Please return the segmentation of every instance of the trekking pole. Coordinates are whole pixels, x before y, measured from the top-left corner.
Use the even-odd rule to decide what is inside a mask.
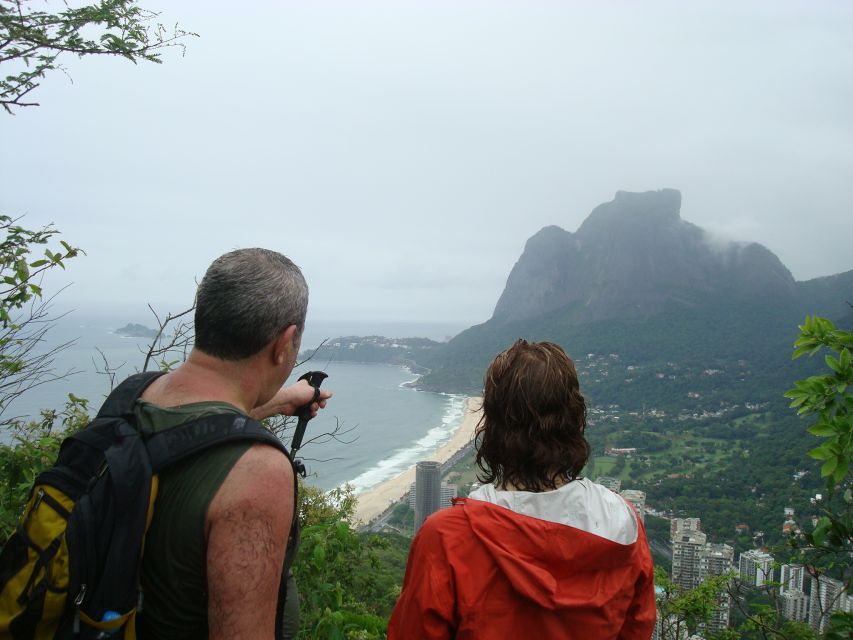
[[[299,408],[296,413],[298,420],[297,426],[291,443],[290,452],[294,462],[294,466],[299,474],[304,478],[307,474],[306,469],[301,459],[296,459],[296,453],[301,448],[302,442],[308,421],[312,418],[311,413],[311,408],[313,403],[317,402],[320,396],[320,387],[322,383],[328,376],[325,372],[319,371],[310,371],[299,377],[299,380],[307,380],[310,385],[314,388],[314,395],[311,401]]]

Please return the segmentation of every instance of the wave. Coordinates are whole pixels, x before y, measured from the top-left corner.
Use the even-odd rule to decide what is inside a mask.
[[[354,488],[356,494],[361,493],[397,475],[416,463],[420,461],[429,459],[429,456],[448,441],[454,432],[460,425],[464,415],[465,401],[467,396],[451,394],[441,394],[446,396],[447,400],[441,424],[432,428],[422,437],[413,442],[407,447],[399,449],[347,483]]]

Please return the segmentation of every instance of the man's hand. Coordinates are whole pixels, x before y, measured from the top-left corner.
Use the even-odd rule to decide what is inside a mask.
[[[298,409],[307,404],[313,399],[315,390],[306,380],[301,380],[292,385],[281,389],[265,404],[256,407],[250,412],[251,417],[257,420],[262,420],[277,415],[294,415]],[[321,389],[318,401],[311,405],[311,418],[315,417],[321,408],[325,408],[327,401],[333,394],[329,390]]]

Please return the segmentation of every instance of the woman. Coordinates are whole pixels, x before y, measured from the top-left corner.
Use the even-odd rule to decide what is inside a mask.
[[[401,593],[389,623],[389,640],[518,638],[551,639],[650,639],[655,621],[653,566],[642,524],[631,506],[610,490],[578,476],[588,459],[589,447],[584,435],[586,409],[574,365],[557,344],[519,341],[496,358],[486,371],[482,418],[476,432],[477,461],[484,484],[462,501],[427,518],[414,540]]]

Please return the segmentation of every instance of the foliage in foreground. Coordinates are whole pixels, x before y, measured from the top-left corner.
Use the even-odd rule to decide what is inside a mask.
[[[853,331],[838,328],[829,320],[818,317],[807,317],[800,329],[801,334],[795,344],[793,358],[829,351],[823,358],[830,372],[800,380],[785,395],[792,400],[791,407],[797,408],[798,414],[810,417],[814,422],[807,430],[824,441],[809,453],[810,457],[823,462],[820,475],[826,479],[826,497],[822,510],[823,514],[812,532],[802,532],[791,539],[792,546],[800,552],[800,558],[812,575],[828,574],[841,578],[845,593],[851,593],[850,555],[853,551],[853,394],[853,359],[850,352],[853,348]],[[853,637],[853,614],[838,612],[831,614],[827,638]]]
[[[384,638],[388,619],[398,595],[410,541],[402,536],[394,537],[358,534],[352,524],[356,499],[350,487],[335,489],[327,494],[315,487],[304,485],[300,489],[300,512],[303,518],[302,542],[294,569],[301,601],[300,638],[318,638],[372,640]]]
[[[0,538],[4,542],[14,530],[28,500],[36,476],[42,471],[52,466],[57,457],[62,440],[72,433],[84,427],[89,422],[88,405],[86,400],[69,395],[69,399],[63,411],[43,410],[40,420],[27,423],[13,423],[9,428],[11,443],[0,443]]]
[[[161,51],[166,47],[177,46],[182,47],[181,41],[192,34],[178,28],[168,29],[155,21],[158,14],[140,8],[134,0],[103,0],[78,6],[63,2],[60,10],[50,11],[48,3],[35,3],[30,0],[0,0],[0,62],[4,63],[4,72],[0,77],[0,105],[10,114],[14,108],[35,106],[39,103],[27,101],[28,96],[51,71],[64,70],[58,59],[63,55],[123,57],[135,63],[139,61],[160,62]]]

